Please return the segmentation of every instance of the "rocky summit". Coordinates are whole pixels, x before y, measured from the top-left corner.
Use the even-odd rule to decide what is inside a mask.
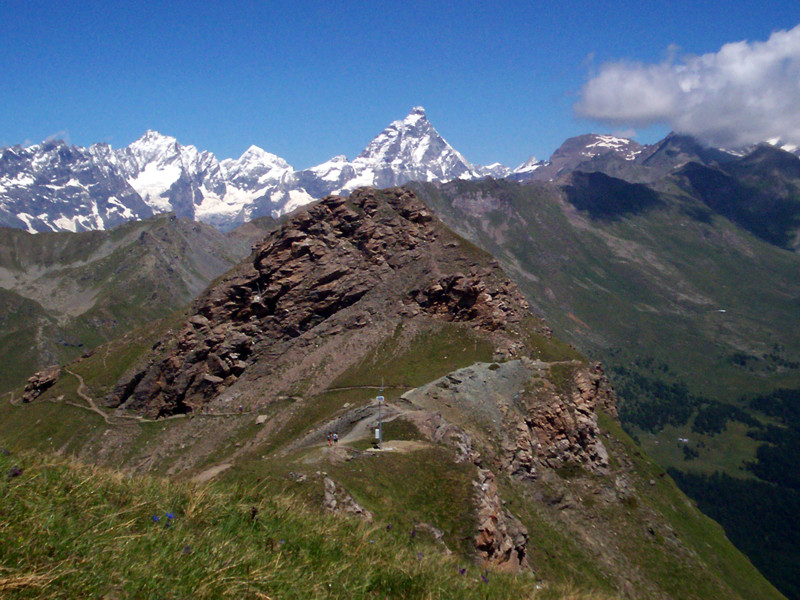
[[[257,246],[250,260],[205,293],[192,305],[192,315],[180,330],[160,342],[158,350],[148,364],[120,383],[109,398],[109,405],[132,408],[156,417],[195,411],[232,397],[228,390],[247,395],[240,380],[258,379],[274,394],[293,380],[313,380],[311,388],[319,391],[362,357],[375,341],[391,333],[400,323],[415,331],[438,321],[461,323],[496,339],[497,356],[514,357],[522,351],[522,344],[508,336],[507,329],[521,324],[528,305],[497,264],[471,247],[472,257],[462,251],[466,243],[449,233],[411,192],[399,189],[383,192],[362,188],[348,198],[330,196],[297,215]]]

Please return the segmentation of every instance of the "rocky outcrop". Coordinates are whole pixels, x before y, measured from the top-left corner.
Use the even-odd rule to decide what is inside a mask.
[[[351,495],[342,487],[328,477],[324,477],[324,496],[323,505],[325,509],[336,514],[356,516],[370,522],[373,518],[371,513],[355,501]]]
[[[328,197],[296,216],[258,246],[250,263],[242,265],[195,302],[193,314],[173,337],[162,342],[162,358],[153,358],[145,368],[121,381],[108,399],[109,406],[125,405],[156,416],[195,411],[234,382],[253,361],[256,348],[296,338],[336,313],[358,302],[380,279],[382,274],[403,264],[409,251],[435,237],[427,209],[407,191],[383,195],[380,203],[374,191],[357,191],[350,198]]]
[[[417,410],[406,414],[406,419],[413,423],[419,432],[426,438],[434,443],[445,443],[456,449],[456,463],[469,462],[480,465],[480,453],[473,448],[471,437],[460,428],[446,421],[439,412],[432,412]]]
[[[56,383],[60,374],[61,370],[58,365],[54,365],[37,372],[29,378],[24,389],[21,402],[26,403],[33,401],[45,391]]]
[[[616,417],[616,397],[598,362],[584,367],[579,363],[559,363],[550,366],[550,378],[556,382],[542,385],[522,396],[518,402],[523,411],[521,417],[515,420],[511,435],[504,449],[504,464],[508,473],[521,478],[535,477],[537,466],[558,469],[564,467],[581,467],[597,473],[605,472],[608,466],[608,454],[601,441],[597,418],[597,409],[603,409]]]
[[[559,469],[563,467],[576,467],[599,473],[608,468],[608,456],[601,440],[598,424],[598,411],[603,410],[616,417],[616,397],[599,363],[587,364],[576,361],[548,363],[525,357],[494,364],[479,363],[452,373],[403,395],[404,400],[426,409],[415,421],[417,428],[433,442],[444,441],[457,448],[460,456],[471,456],[470,461],[480,465],[480,450],[504,472],[519,479],[535,479],[539,469]],[[492,434],[486,440],[474,440],[451,421],[471,423]]]
[[[241,265],[194,302],[190,316],[179,330],[161,342],[146,364],[126,375],[107,398],[108,407],[123,406],[156,417],[199,411],[234,385],[253,364],[272,365],[293,384],[310,375],[297,365],[308,352],[300,353],[299,346],[316,344],[319,338],[361,329],[372,330],[382,322],[386,327],[346,356],[354,360],[354,352],[367,352],[367,343],[393,329],[401,321],[425,319],[462,322],[489,334],[497,333],[496,351],[513,356],[516,342],[503,332],[527,315],[527,305],[515,286],[488,255],[466,254],[456,237],[442,226],[412,191],[359,189],[346,198],[330,196],[294,216],[255,248],[251,261]],[[342,356],[327,356],[313,363],[339,364]],[[293,363],[282,365],[292,347],[299,349]],[[314,329],[326,325],[324,336]]]
[[[528,305],[511,282],[503,282],[491,287],[487,284],[487,279],[479,274],[470,278],[459,272],[437,281],[426,289],[413,291],[407,301],[415,303],[422,312],[453,321],[469,321],[486,330],[493,331],[505,326],[511,321],[519,321],[519,310],[526,310]]]
[[[516,571],[527,564],[527,554],[528,532],[518,519],[503,509],[494,474],[489,469],[478,469],[476,480],[473,483],[476,495],[478,526],[477,534],[475,538],[475,546],[479,557],[488,564],[502,570]]]
[[[607,473],[609,469],[608,455],[602,442],[598,422],[599,409],[616,416],[616,397],[599,363],[588,364],[577,361],[547,363],[525,357],[501,363],[477,363],[405,393],[401,399],[418,409],[406,416],[428,440],[454,447],[458,461],[469,460],[478,468],[474,483],[478,523],[475,545],[478,555],[489,565],[503,569],[516,570],[526,562],[528,538],[525,528],[518,519],[504,509],[494,473],[533,484],[541,480],[558,480],[579,473]]]

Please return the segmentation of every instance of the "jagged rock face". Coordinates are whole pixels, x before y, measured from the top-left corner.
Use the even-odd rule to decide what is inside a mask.
[[[475,547],[480,558],[487,563],[502,570],[516,571],[527,564],[527,555],[528,533],[523,524],[509,512],[503,510],[501,497],[498,492],[494,474],[489,469],[478,469],[477,477],[473,483],[476,493],[478,530],[475,540]]]
[[[508,473],[521,478],[535,477],[537,468],[546,467],[558,469],[567,466],[579,466],[594,472],[602,473],[608,468],[608,454],[600,439],[600,433],[597,421],[597,411],[601,408],[616,417],[616,398],[599,362],[586,367],[575,365],[565,365],[567,372],[559,374],[557,378],[568,377],[560,390],[548,385],[538,387],[520,396],[518,406],[521,410],[522,418],[515,421],[512,442],[505,448],[504,465]]]
[[[460,272],[441,279],[426,289],[413,291],[409,299],[415,303],[424,313],[456,321],[471,321],[490,331],[496,330],[507,322],[507,316],[502,302],[495,299],[487,285],[480,277],[467,278]],[[511,292],[512,285],[505,285],[500,291],[504,296]],[[527,309],[527,303],[521,300],[520,305]]]
[[[466,258],[452,237],[410,191],[400,189],[383,192],[368,189],[355,191],[349,198],[328,197],[294,217],[257,247],[251,263],[243,265],[194,303],[194,314],[177,333],[162,342],[158,357],[152,357],[149,365],[120,382],[109,399],[110,406],[124,405],[157,416],[197,410],[235,383],[245,370],[254,364],[284,375],[291,370],[289,352],[296,351],[296,361],[302,361],[308,354],[299,349],[313,339],[334,339],[336,334],[359,329],[373,330],[382,326],[393,327],[401,320],[428,319],[467,322],[488,333],[521,320],[528,305],[493,260]],[[290,374],[295,381],[304,376],[296,370]],[[319,326],[324,328],[324,335],[311,335]],[[364,348],[352,348],[352,353],[365,352]],[[319,362],[337,360],[329,355]]]

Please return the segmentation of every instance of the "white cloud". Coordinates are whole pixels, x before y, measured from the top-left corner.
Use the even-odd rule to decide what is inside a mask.
[[[626,128],[624,129],[618,129],[611,131],[611,135],[622,138],[634,139],[638,136],[637,131],[633,128]]]
[[[71,144],[70,135],[67,130],[60,130],[50,135],[44,140],[48,142],[58,140],[63,140],[66,144]]]
[[[667,50],[668,58],[660,64],[646,64],[623,61],[605,64],[583,87],[575,110],[581,116],[618,126],[641,127],[656,124],[667,124],[677,131],[694,135],[710,143],[722,146],[734,146],[763,141],[769,138],[779,138],[785,142],[800,144],[800,25],[790,30],[774,32],[766,42],[739,42],[726,44],[716,53],[676,58],[672,49]]]

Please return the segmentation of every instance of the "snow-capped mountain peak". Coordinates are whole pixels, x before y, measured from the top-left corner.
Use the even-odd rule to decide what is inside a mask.
[[[152,162],[163,162],[180,153],[180,145],[175,137],[163,135],[155,130],[147,130],[144,135],[129,145],[126,149],[134,157],[140,166]]]
[[[289,165],[284,159],[257,146],[252,145],[239,157],[238,162],[243,165],[247,164],[252,165],[258,164],[265,165],[278,165],[284,167],[289,167]]]
[[[487,177],[492,177],[496,179],[505,178],[513,172],[510,168],[498,162],[496,162],[489,165],[483,166],[475,166],[482,176]]]
[[[421,118],[426,120],[426,115],[424,107],[420,106],[414,106],[409,113],[402,122],[408,125],[413,125],[417,123]]]
[[[26,228],[30,231],[103,229],[129,219],[146,218],[157,212],[174,211],[178,216],[196,219],[226,228],[262,215],[277,216],[330,193],[346,193],[360,186],[389,187],[413,181],[439,181],[507,176],[511,171],[500,163],[486,167],[471,164],[442,137],[428,120],[424,108],[416,105],[403,119],[397,120],[380,132],[352,162],[342,154],[312,168],[296,172],[287,161],[256,146],[251,146],[237,159],[217,160],[213,153],[182,144],[174,137],[150,129],[127,147],[115,150],[103,143],[84,149],[53,141],[26,148],[5,148],[0,155],[0,224]]]
[[[781,149],[788,152],[798,155],[800,155],[800,148],[798,145],[784,142],[781,138],[771,138],[765,141],[765,143]]]
[[[534,171],[542,167],[546,163],[540,160],[535,156],[531,156],[529,159],[514,169],[512,173],[518,174],[529,173]]]
[[[220,163],[228,174],[239,174],[247,172],[252,173],[256,171],[261,172],[268,172],[274,170],[291,170],[292,168],[286,160],[257,146],[251,145],[240,157],[238,160],[226,159]]]
[[[417,106],[404,119],[395,121],[374,138],[352,163],[358,173],[371,172],[373,177],[372,185],[379,187],[398,185],[410,180],[433,181],[445,181],[463,177],[475,178],[483,175],[445,140],[427,119],[424,108]],[[362,185],[363,177],[358,177],[358,185]],[[346,185],[345,190],[354,189]]]
[[[641,153],[642,147],[636,142],[632,140],[611,135],[597,134],[589,134],[583,150],[583,155],[590,158],[606,152],[615,152],[626,160],[635,160],[636,156]]]

